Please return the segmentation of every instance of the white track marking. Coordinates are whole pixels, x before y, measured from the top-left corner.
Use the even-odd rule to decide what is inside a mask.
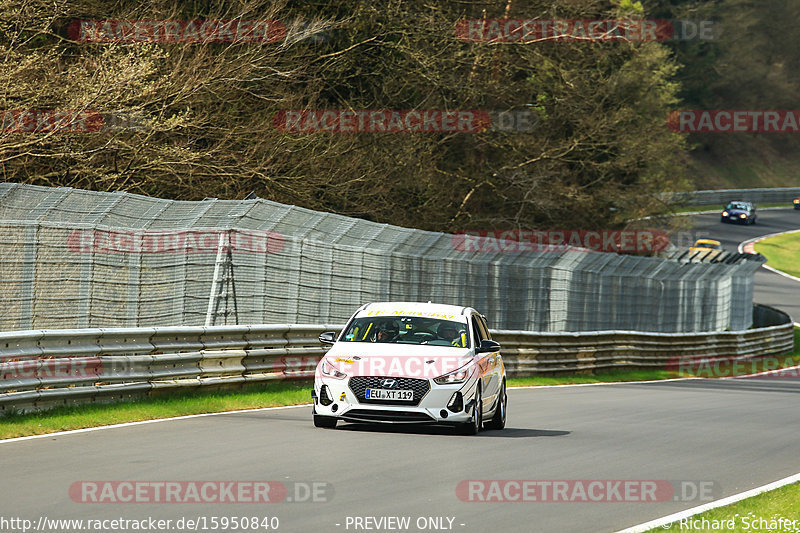
[[[771,483],[740,493],[712,502],[683,511],[669,515],[619,531],[618,533],[639,533],[647,531],[654,528],[667,528],[671,524],[709,510],[728,505],[757,495],[766,492],[800,481],[800,473],[798,473]]]

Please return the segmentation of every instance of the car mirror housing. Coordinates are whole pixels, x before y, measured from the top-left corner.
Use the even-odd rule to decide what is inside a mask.
[[[498,342],[491,340],[485,339],[481,341],[480,346],[476,349],[476,353],[496,352],[500,350],[501,346]]]
[[[321,343],[328,344],[334,344],[336,341],[336,332],[330,331],[328,332],[324,332],[320,334],[318,338]]]

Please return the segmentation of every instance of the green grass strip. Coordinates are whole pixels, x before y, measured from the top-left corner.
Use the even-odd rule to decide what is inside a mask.
[[[0,439],[131,422],[196,414],[303,404],[311,402],[312,381],[307,380],[272,381],[261,384],[251,384],[235,391],[215,390],[178,391],[126,402],[66,406],[36,413],[6,413],[0,416]]]
[[[771,237],[755,244],[755,251],[765,256],[768,260],[767,264],[771,267],[796,277],[800,277],[800,247],[800,232]],[[800,221],[800,212],[797,217]]]
[[[676,521],[668,527],[659,527],[649,530],[653,531],[730,532],[749,532],[800,531],[800,484],[796,483],[745,499],[730,505],[717,508],[691,517],[684,522]]]

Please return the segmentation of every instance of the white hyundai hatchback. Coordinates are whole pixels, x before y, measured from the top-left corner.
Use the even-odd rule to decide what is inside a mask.
[[[429,303],[384,302],[363,305],[351,318],[341,333],[327,332],[320,335],[320,342],[333,345],[318,364],[315,376],[313,417],[315,426],[334,428],[339,420],[365,423],[437,423],[457,426],[464,434],[475,434],[483,428],[500,430],[505,427],[507,403],[505,367],[499,353],[500,345],[491,339],[485,318],[472,308]]]

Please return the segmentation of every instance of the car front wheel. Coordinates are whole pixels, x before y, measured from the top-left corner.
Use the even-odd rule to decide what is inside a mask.
[[[313,415],[313,421],[315,427],[326,428],[335,428],[337,424],[337,418],[323,415],[317,415],[315,409],[312,411]]]
[[[472,418],[469,422],[462,424],[461,428],[461,433],[465,435],[476,435],[481,429],[483,424],[482,413],[482,399],[480,387],[477,387],[476,394],[474,399],[475,405]]]
[[[484,428],[492,430],[500,430],[504,429],[506,422],[507,398],[506,385],[504,381],[501,389],[501,393],[496,410],[492,419],[484,424]]]
[[[334,417],[330,417],[321,415],[314,415],[313,419],[315,427],[326,428],[335,428],[338,420]]]

